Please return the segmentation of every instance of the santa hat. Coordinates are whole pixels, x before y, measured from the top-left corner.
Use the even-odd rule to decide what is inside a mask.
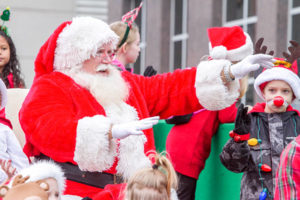
[[[207,30],[209,39],[209,52],[212,59],[227,59],[231,61],[239,61],[246,57],[247,56],[252,54],[253,52],[253,45],[252,41],[250,37],[247,33],[245,33],[241,27],[237,26],[232,26],[234,27],[216,27],[210,28]]]
[[[75,17],[72,21],[68,21],[61,24],[53,33],[41,48],[35,61],[35,71],[36,73],[35,78],[43,74],[52,72],[54,70],[63,70],[72,68],[88,59],[92,56],[95,56],[98,49],[104,44],[111,43],[115,47],[118,41],[118,37],[109,27],[106,23],[98,19],[91,17]]]
[[[300,79],[297,74],[298,73],[297,60],[291,65],[291,64],[286,62],[281,59],[277,59],[279,61],[275,62],[275,66],[270,69],[267,69],[257,76],[254,83],[254,87],[258,96],[264,99],[263,96],[263,90],[266,85],[265,83],[266,83],[273,80],[280,80],[284,81],[289,84],[293,91],[294,95],[297,99],[300,99],[300,89],[299,91],[300,85]]]
[[[6,106],[7,102],[7,89],[3,81],[0,79],[0,85],[1,101],[1,106],[0,110]]]
[[[35,163],[34,163],[28,167],[21,170],[17,175],[22,175],[23,177],[28,176],[30,176],[28,180],[25,182],[41,180],[48,178],[54,178],[57,182],[60,195],[62,195],[64,191],[66,178],[65,179],[64,173],[60,167],[52,161],[43,160]]]

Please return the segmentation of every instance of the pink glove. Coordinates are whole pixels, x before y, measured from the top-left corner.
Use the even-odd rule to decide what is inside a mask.
[[[127,137],[130,135],[142,135],[143,133],[142,129],[143,130],[148,129],[153,127],[153,125],[157,124],[159,119],[159,116],[155,116],[155,117],[146,118],[141,120],[134,121],[122,123],[120,124],[116,124],[112,126],[112,136],[113,138],[122,139]]]

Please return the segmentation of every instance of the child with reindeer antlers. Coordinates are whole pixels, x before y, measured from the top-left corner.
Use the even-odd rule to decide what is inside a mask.
[[[283,56],[287,59],[277,59],[273,68],[261,72],[255,80],[254,85],[256,92],[265,102],[261,103],[257,103],[249,113],[246,107],[242,104],[240,105],[235,122],[235,128],[230,134],[231,138],[224,147],[220,156],[221,160],[225,167],[231,171],[238,173],[244,173],[242,178],[241,185],[240,200],[258,200],[273,199],[273,192],[275,188],[275,183],[276,171],[279,163],[280,155],[283,150],[300,132],[300,119],[298,111],[293,109],[290,104],[296,99],[300,99],[300,80],[298,76],[296,59],[300,57],[300,47],[297,42],[291,40],[289,50],[291,54],[283,53]],[[266,47],[261,47],[262,43],[262,39],[256,43],[256,52],[262,53],[266,53]]]

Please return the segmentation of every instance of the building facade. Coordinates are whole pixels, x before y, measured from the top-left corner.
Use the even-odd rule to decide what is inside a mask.
[[[40,0],[0,0],[0,11],[4,10],[8,6],[10,7],[11,13],[9,22],[5,23],[9,30],[10,35],[14,41],[21,66],[22,73],[25,80],[26,87],[29,88],[32,83],[34,75],[34,61],[39,49],[52,33],[58,25],[64,21],[71,20],[73,16],[82,15],[91,15],[106,21],[108,20],[108,0]]]
[[[288,41],[292,39],[300,42],[300,4],[299,0],[114,0],[109,2],[109,12],[108,21],[112,22],[116,20],[120,20],[122,15],[127,11],[137,6],[143,1],[143,7],[140,15],[137,19],[137,23],[141,30],[141,54],[139,59],[135,66],[135,73],[142,73],[146,66],[151,65],[161,73],[172,71],[178,68],[184,68],[197,65],[200,61],[201,57],[208,54],[208,45],[207,28],[215,26],[231,26],[235,25],[240,26],[249,34],[254,42],[261,37],[265,37],[264,44],[270,49],[274,50],[277,57],[282,57],[282,52],[287,50]],[[249,81],[250,85],[246,97],[242,100],[246,103],[251,105],[260,100],[255,94],[252,87],[254,79],[250,76]]]
[[[143,1],[143,6],[136,22],[140,29],[141,37],[141,50],[139,58],[134,67],[136,73],[141,74],[147,66],[151,65],[161,73],[173,71],[178,68],[184,68],[197,65],[202,57],[208,54],[208,47],[207,28],[215,26],[229,26],[238,25],[248,32],[254,41],[261,37],[265,38],[265,45],[274,50],[276,56],[281,57],[281,52],[286,51],[289,40],[293,39],[300,42],[300,0],[63,0],[45,0],[41,1],[33,0],[1,0],[0,5],[1,10],[10,5],[11,11],[11,20],[7,23],[16,46],[27,88],[31,86],[34,74],[34,60],[40,47],[59,24],[63,21],[69,20],[78,15],[91,15],[110,23],[121,19],[122,15],[139,5]],[[250,84],[246,97],[243,101],[251,105],[258,101]],[[248,80],[253,85],[253,77]]]

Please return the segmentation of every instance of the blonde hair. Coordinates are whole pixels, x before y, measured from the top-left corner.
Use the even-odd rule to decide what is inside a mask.
[[[110,25],[111,30],[113,30],[119,37],[119,41],[117,46],[119,47],[120,44],[123,39],[128,25],[121,21],[116,21],[118,22],[114,22],[111,24]],[[138,27],[134,24],[132,24],[132,26],[130,30],[127,38],[124,44],[127,43],[129,44],[137,40],[136,33],[139,33],[139,31]]]
[[[129,180],[125,192],[125,199],[128,200],[170,200],[171,194],[171,190],[172,188],[176,189],[178,182],[176,173],[170,161],[164,155],[160,154],[155,154],[155,164],[150,168],[143,169],[134,174]]]
[[[245,94],[247,92],[248,86],[248,76],[246,76],[241,79],[240,80],[240,94],[239,98],[242,98]]]

